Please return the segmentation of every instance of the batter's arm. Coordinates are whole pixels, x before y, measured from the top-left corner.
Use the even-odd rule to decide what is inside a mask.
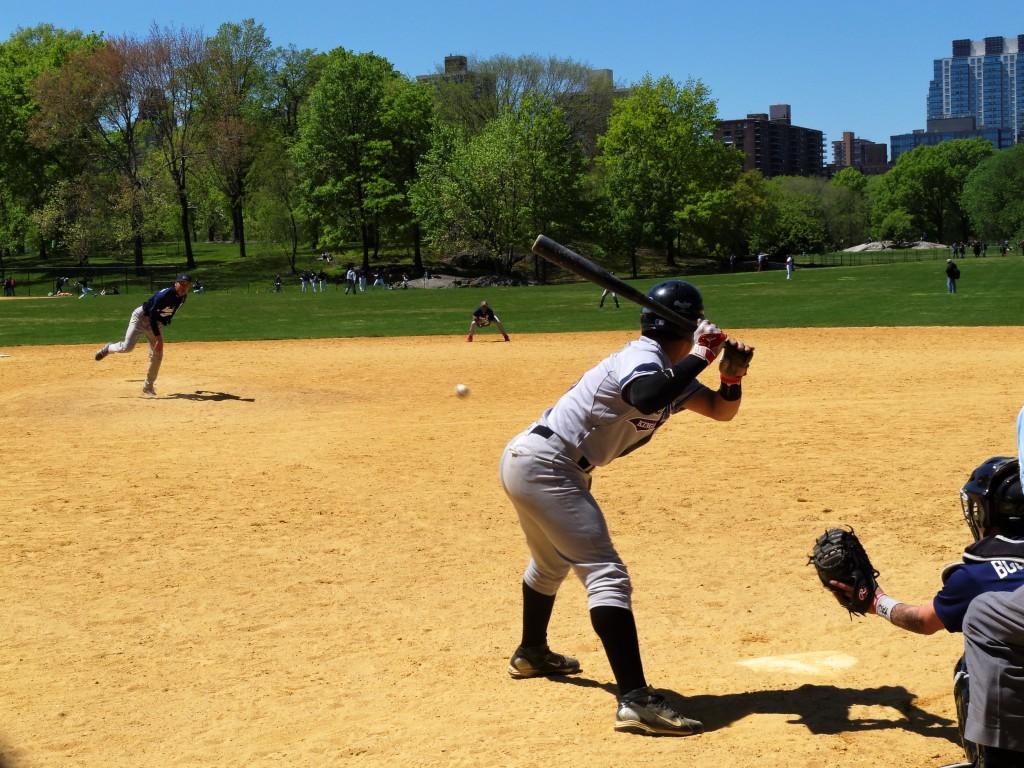
[[[701,389],[685,402],[684,408],[709,418],[719,421],[731,421],[739,411],[741,400],[741,394],[740,385],[736,385],[723,385],[717,392],[707,388]],[[726,399],[730,397],[735,399]]]

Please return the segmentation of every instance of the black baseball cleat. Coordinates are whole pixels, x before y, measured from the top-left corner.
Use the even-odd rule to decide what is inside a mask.
[[[519,646],[511,658],[508,668],[508,672],[512,678],[520,679],[544,676],[577,674],[580,670],[580,665],[577,659],[552,652],[547,646],[532,648]]]
[[[106,344],[95,353],[95,360],[99,361],[105,358],[109,354],[109,350],[107,345]]]
[[[666,701],[664,697],[649,687],[643,687],[627,693],[620,699],[616,716],[615,730],[623,732],[659,736],[687,736],[703,732],[703,724],[699,721],[687,718],[674,710]]]

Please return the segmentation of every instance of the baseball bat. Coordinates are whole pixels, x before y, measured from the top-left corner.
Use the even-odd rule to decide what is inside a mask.
[[[592,261],[578,254],[544,235],[539,235],[532,247],[533,252],[550,262],[648,309],[661,317],[690,332],[696,330],[697,322],[685,317],[634,288]]]

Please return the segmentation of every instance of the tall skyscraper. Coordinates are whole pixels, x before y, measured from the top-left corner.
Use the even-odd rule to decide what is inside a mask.
[[[1024,138],[1024,34],[1013,37],[987,37],[982,40],[955,40],[952,44],[952,57],[934,60],[934,76],[930,84],[927,101],[927,120],[959,118],[974,118],[977,129],[998,128],[1011,130],[1014,142]]]
[[[934,60],[934,75],[930,83],[927,100],[927,128],[910,133],[891,136],[891,157],[894,163],[901,154],[923,145],[933,145],[949,140],[969,138],[982,138],[989,141],[998,149],[1007,148],[1017,142],[1024,142],[1024,44],[1024,34],[1013,37],[987,37],[982,40],[955,39],[952,44],[952,56]]]

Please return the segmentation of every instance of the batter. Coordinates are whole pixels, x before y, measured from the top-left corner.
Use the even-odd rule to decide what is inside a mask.
[[[682,736],[702,731],[701,723],[677,713],[661,695],[648,686],[643,671],[636,626],[631,607],[631,584],[628,570],[613,546],[603,513],[590,492],[592,468],[605,465],[647,443],[672,414],[685,409],[723,422],[733,419],[740,406],[742,373],[722,376],[721,388],[714,392],[695,379],[727,345],[742,353],[753,353],[745,344],[727,340],[726,334],[704,318],[703,300],[698,290],[687,282],[673,280],[657,284],[647,295],[697,324],[696,332],[675,326],[645,309],[641,316],[641,336],[591,369],[536,422],[509,443],[502,456],[500,474],[505,491],[516,508],[531,556],[523,578],[523,623],[521,643],[512,656],[507,671],[514,678],[572,674],[581,670],[577,659],[552,652],[547,645],[547,628],[558,588],[572,569],[586,587],[592,625],[602,642],[618,686],[619,700],[614,728],[626,732]]]

